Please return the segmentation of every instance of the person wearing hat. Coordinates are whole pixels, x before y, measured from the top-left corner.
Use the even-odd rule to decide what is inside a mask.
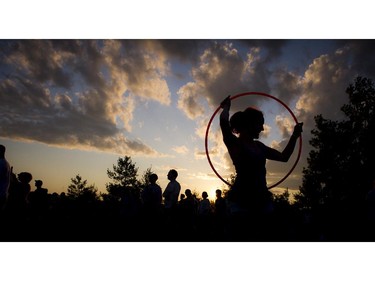
[[[43,183],[43,181],[41,180],[35,180],[35,184],[36,190],[35,189],[34,193],[39,194],[41,195],[39,196],[46,196],[48,193],[48,189],[42,187]]]
[[[35,184],[36,190],[33,191],[30,195],[30,201],[32,208],[36,214],[38,216],[42,215],[47,211],[48,207],[48,189],[42,187],[44,181],[40,180],[35,180]]]
[[[46,191],[48,190],[42,187],[43,183],[43,181],[41,180],[35,180],[35,185],[37,189],[38,190],[42,190]]]

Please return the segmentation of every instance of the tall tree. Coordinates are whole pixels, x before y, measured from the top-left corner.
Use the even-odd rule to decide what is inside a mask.
[[[368,184],[374,176],[375,146],[375,137],[374,133],[375,127],[375,94],[374,83],[369,79],[360,77],[356,79],[355,84],[348,87],[347,92],[349,94],[350,104],[344,105],[342,108],[343,112],[349,117],[349,125],[353,134],[352,143],[355,152],[356,152],[354,164],[361,176],[358,180],[359,184],[363,186]]]
[[[138,169],[132,161],[130,156],[126,156],[122,158],[118,158],[117,165],[113,165],[113,170],[107,169],[107,175],[112,181],[111,183],[107,183],[106,188],[108,193],[113,197],[119,199],[125,191],[138,191],[140,187],[140,183],[137,178],[138,174]]]
[[[316,128],[312,132],[313,137],[309,143],[315,148],[309,153],[308,162],[308,167],[303,169],[303,182],[299,192],[295,197],[297,203],[303,206],[311,208],[330,202],[345,202],[345,204],[357,205],[363,200],[373,178],[373,173],[375,166],[374,144],[375,144],[374,134],[375,116],[375,91],[373,81],[367,78],[357,77],[354,82],[354,84],[350,84],[346,91],[349,96],[349,104],[345,104],[341,109],[348,118],[342,121],[333,121],[323,118],[321,114],[315,117]]]

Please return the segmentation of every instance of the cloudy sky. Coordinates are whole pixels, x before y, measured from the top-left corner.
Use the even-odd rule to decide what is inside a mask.
[[[247,92],[264,92],[279,98],[288,105],[300,122],[304,122],[302,153],[299,163],[289,178],[279,186],[297,190],[302,181],[301,172],[306,163],[309,147],[310,132],[314,127],[314,116],[321,113],[325,118],[342,119],[340,108],[347,101],[346,88],[358,74],[374,78],[375,40],[305,39],[283,40],[271,39],[251,40],[218,39],[120,40],[0,40],[0,142],[7,146],[7,157],[15,172],[30,171],[36,179],[42,179],[50,192],[65,192],[71,178],[79,174],[91,184],[95,184],[99,191],[105,192],[105,183],[109,182],[106,172],[121,157],[128,154],[139,168],[140,175],[149,167],[159,175],[159,183],[163,189],[167,183],[166,174],[170,168],[178,169],[182,189],[190,188],[200,193],[204,190],[209,191],[212,199],[214,190],[223,187],[223,182],[213,173],[205,155],[204,139],[208,121],[222,100],[227,96]],[[283,149],[294,125],[294,121],[288,111],[273,100],[256,96],[249,96],[233,100],[232,113],[252,105],[259,107],[266,114],[265,129],[260,140],[277,149]],[[233,167],[221,139],[217,115],[209,130],[209,153],[216,170],[226,179],[233,173]],[[269,184],[278,181],[289,171],[296,158],[296,152],[287,164],[274,162],[267,165]]]
[[[165,173],[171,167],[179,168],[183,188],[198,186],[210,188],[223,185],[215,178],[204,156],[204,132],[209,118],[224,96],[244,91],[263,91],[278,97],[288,104],[300,121],[305,122],[302,157],[292,176],[282,186],[298,186],[301,181],[300,171],[306,164],[309,134],[314,125],[312,117],[319,113],[328,118],[340,118],[340,107],[346,100],[345,89],[357,74],[373,78],[374,49],[372,40],[337,40],[375,38],[373,26],[373,11],[368,1],[344,2],[318,0],[302,4],[295,1],[215,1],[154,1],[146,0],[128,1],[119,6],[119,1],[55,1],[53,6],[42,1],[15,0],[2,3],[0,38],[0,142],[8,146],[7,156],[16,172],[29,171],[37,178],[43,179],[50,191],[64,192],[72,177],[79,173],[102,191],[107,180],[106,172],[123,153],[130,154],[141,170],[151,167],[159,174],[161,186],[165,188]],[[64,244],[23,243],[18,245],[13,244],[10,250],[2,244],[2,251],[8,251],[4,275],[20,274],[27,278],[39,268],[32,261],[43,259],[47,275],[37,273],[41,280],[49,280],[54,273],[71,278],[72,271],[60,269],[67,258],[80,266],[72,269],[94,280],[113,274],[114,278],[123,275],[123,264],[128,264],[126,275],[138,276],[145,263],[138,263],[134,257],[140,255],[151,268],[152,277],[168,262],[178,275],[186,264],[196,265],[190,276],[188,270],[183,273],[191,279],[200,276],[223,279],[251,275],[258,279],[266,274],[297,281],[318,259],[322,269],[308,273],[316,279],[369,276],[372,266],[370,257],[374,250],[371,243],[357,244],[311,244],[275,243],[258,245],[251,243],[226,244],[202,243],[193,248],[191,243],[154,243],[74,244],[72,248]],[[257,101],[248,98],[232,102],[235,110],[256,102],[266,113],[267,133],[261,140],[274,145],[282,142],[283,132],[279,130],[278,124],[290,125],[288,113],[271,100]],[[36,38],[117,39],[129,38],[144,39],[174,39],[199,38],[204,40],[176,42],[87,41],[83,42],[17,41]],[[224,176],[231,172],[223,149],[214,149],[219,143],[214,120],[210,133],[210,150],[216,167]],[[8,257],[18,253],[17,260],[25,258],[25,270],[21,271]],[[289,169],[276,164],[269,167],[268,180],[272,182],[271,171],[284,171]],[[236,270],[217,270],[217,265],[222,263],[224,256],[245,258],[226,259],[225,266]],[[92,265],[100,260],[100,267],[93,272]],[[211,255],[196,255],[197,251],[205,251]],[[232,40],[261,38],[265,40]],[[248,271],[249,260],[254,266]],[[298,39],[277,41],[271,39]],[[172,261],[169,256],[179,256]]]

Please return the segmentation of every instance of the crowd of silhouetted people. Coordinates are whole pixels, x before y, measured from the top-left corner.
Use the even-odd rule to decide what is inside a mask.
[[[16,175],[5,158],[5,147],[0,144],[0,222],[2,226],[0,232],[0,241],[154,241],[234,241],[373,241],[375,237],[375,185],[364,201],[363,212],[356,214],[343,213],[344,209],[320,209],[317,213],[298,208],[286,200],[282,201],[273,199],[271,212],[266,214],[238,212],[227,197],[227,190],[216,189],[216,198],[210,198],[205,190],[200,194],[190,189],[181,190],[181,186],[177,180],[178,174],[176,170],[170,170],[167,175],[169,182],[164,190],[157,184],[158,176],[154,174],[149,175],[149,184],[136,191],[128,189],[116,200],[103,198],[83,197],[73,199],[64,192],[60,194],[50,193],[43,185],[43,181],[39,179],[33,181],[32,173],[22,172]]]

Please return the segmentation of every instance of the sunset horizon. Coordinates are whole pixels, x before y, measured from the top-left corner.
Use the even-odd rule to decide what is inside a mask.
[[[328,118],[338,119],[343,118],[340,109],[347,101],[345,90],[358,74],[371,74],[371,68],[366,68],[367,59],[360,51],[373,45],[373,40],[312,40],[304,39],[284,40],[266,39],[262,40],[202,39],[77,40],[44,40],[1,40],[1,94],[2,122],[0,140],[7,148],[7,157],[16,174],[25,171],[32,173],[34,179],[42,179],[50,192],[65,193],[71,178],[79,174],[102,193],[106,192],[105,186],[109,181],[106,171],[114,165],[119,157],[130,156],[139,168],[139,177],[150,167],[159,177],[159,183],[163,189],[167,184],[166,173],[172,168],[178,170],[182,191],[188,188],[199,193],[207,191],[213,201],[214,190],[227,187],[213,172],[205,154],[204,139],[209,119],[222,100],[227,96],[247,92],[262,92],[275,96],[289,106],[300,122],[304,122],[303,142],[301,158],[293,172],[280,186],[273,188],[273,192],[282,192],[287,189],[294,194],[302,183],[302,168],[307,166],[307,156],[311,149],[309,142],[314,125],[313,116],[320,114]],[[253,97],[244,97],[235,101],[233,112],[251,106],[258,106],[265,114],[265,131],[260,135],[260,140],[277,149],[283,149],[294,122],[288,111],[273,100]],[[221,176],[227,180],[234,172],[234,168],[223,145],[218,127],[218,115],[210,128],[209,143],[213,163]],[[294,160],[286,164],[274,163],[267,164],[267,178],[269,185],[281,179],[290,169]]]

